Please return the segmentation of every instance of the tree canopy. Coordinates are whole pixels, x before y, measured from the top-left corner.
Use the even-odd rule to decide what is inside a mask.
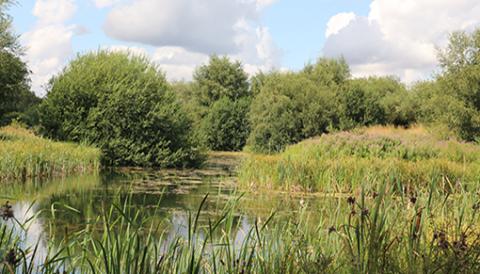
[[[193,165],[201,159],[199,152],[191,137],[191,122],[169,86],[164,76],[155,65],[145,58],[126,53],[100,51],[80,56],[69,64],[61,74],[52,79],[47,95],[40,108],[41,122],[45,134],[56,139],[93,143],[104,151],[104,160],[108,165],[159,166],[184,166]]]
[[[17,36],[11,31],[11,19],[6,13],[6,8],[13,2],[5,0],[0,0],[0,125],[4,125],[16,118],[20,118],[22,113],[39,101],[30,89],[29,71],[26,64],[21,60],[22,50],[17,40]]]
[[[219,57],[214,55],[210,58],[209,63],[198,67],[194,75],[193,88],[194,106],[190,108],[198,113],[195,116],[197,120],[197,135],[207,147],[213,150],[222,150],[233,151],[242,149],[250,132],[250,128],[248,116],[252,94],[248,80],[248,76],[244,70],[242,64],[237,61],[232,61],[227,57]]]

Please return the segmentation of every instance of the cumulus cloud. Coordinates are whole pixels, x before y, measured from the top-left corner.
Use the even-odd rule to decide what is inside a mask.
[[[461,0],[457,1],[441,0],[372,0],[368,17],[340,14],[331,18],[326,34],[327,38],[323,50],[324,55],[331,57],[344,56],[351,66],[354,76],[363,76],[375,74],[382,75],[396,75],[407,82],[428,78],[437,69],[436,48],[445,46],[448,40],[448,33],[457,30],[470,30],[480,24],[480,2],[473,0]]]
[[[260,70],[268,70],[278,66],[280,62],[281,51],[276,47],[267,28],[261,26],[258,19],[262,10],[276,1],[274,0],[212,0],[208,1],[200,0],[137,0],[114,6],[107,17],[104,28],[107,35],[120,40],[150,45],[156,48],[151,55],[153,60],[163,69],[170,80],[191,80],[194,68],[208,61],[209,54],[227,55],[233,59],[241,61],[249,73],[254,73]]]
[[[97,8],[103,8],[112,6],[118,2],[120,1],[118,0],[93,0],[94,3]]]
[[[37,0],[34,6],[33,15],[37,17],[39,21],[39,24],[44,24],[61,23],[71,18],[74,14],[76,10],[76,6],[73,0]]]
[[[345,13],[341,13],[337,14],[330,18],[328,23],[327,24],[327,28],[325,34],[327,38],[333,34],[337,34],[340,30],[346,27],[351,21],[355,19],[355,13],[351,12],[347,13],[343,12]]]
[[[73,53],[72,46],[72,38],[76,35],[80,35],[86,32],[85,28],[75,25],[67,25],[65,22],[73,17],[76,10],[76,6],[74,0],[37,0],[32,13],[37,17],[37,21],[33,29],[21,36],[22,43],[26,48],[26,54],[25,58],[29,67],[32,72],[31,81],[32,79],[32,88],[37,95],[43,96],[45,92],[43,87],[54,74],[60,71],[68,57]]]
[[[192,51],[225,54],[238,51],[234,40],[237,33],[234,27],[237,22],[244,18],[253,19],[256,14],[256,5],[246,2],[218,0],[205,1],[201,0],[139,0],[113,8],[108,16],[104,28],[106,33],[110,36],[119,40],[138,42],[155,46],[180,46]]]

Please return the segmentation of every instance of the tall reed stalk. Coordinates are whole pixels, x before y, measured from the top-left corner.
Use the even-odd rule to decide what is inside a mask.
[[[99,149],[77,144],[69,143],[56,142],[38,137],[29,131],[16,125],[0,128],[0,181],[19,180],[26,180],[30,178],[48,178],[65,175],[99,171],[100,166],[100,160],[101,154]]]

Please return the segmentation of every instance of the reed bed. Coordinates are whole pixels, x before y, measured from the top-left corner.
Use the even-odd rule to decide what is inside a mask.
[[[0,269],[5,273],[203,273],[478,273],[480,269],[479,197],[477,193],[460,192],[453,198],[446,196],[433,183],[427,191],[418,192],[416,196],[398,195],[385,183],[377,185],[375,193],[363,190],[358,194],[324,206],[319,215],[311,211],[308,204],[299,204],[296,212],[288,219],[278,219],[274,212],[267,218],[250,220],[248,227],[239,222],[241,203],[234,199],[213,218],[209,214],[206,221],[200,221],[205,214],[205,202],[208,196],[201,202],[196,212],[189,213],[185,227],[186,233],[167,234],[156,220],[155,213],[132,210],[128,198],[108,206],[102,206],[102,214],[79,231],[50,236],[48,249],[40,252],[38,244],[30,247],[22,246],[22,241],[15,229],[28,233],[28,224],[15,227],[0,224]],[[52,215],[63,205],[56,205],[56,209],[52,209]],[[64,205],[64,209],[77,210]]]
[[[375,184],[387,178],[393,178],[394,183],[400,188],[416,189],[428,187],[433,180],[438,186],[448,191],[461,187],[467,189],[476,186],[480,180],[480,148],[477,144],[460,142],[456,140],[441,140],[421,126],[408,129],[399,129],[391,127],[373,127],[325,135],[290,146],[283,152],[275,155],[266,155],[252,154],[244,160],[239,169],[239,181],[245,186],[252,188],[274,188],[290,191],[295,190],[313,192],[350,192],[362,186],[367,187]]]
[[[25,180],[31,178],[48,178],[65,175],[99,171],[101,153],[99,149],[90,147],[83,145],[70,143],[56,142],[36,136],[32,132],[16,125],[0,128],[0,181],[21,180]]]

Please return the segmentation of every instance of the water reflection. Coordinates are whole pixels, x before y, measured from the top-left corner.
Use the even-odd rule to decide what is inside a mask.
[[[45,257],[49,244],[55,245],[56,241],[83,229],[88,226],[95,233],[101,234],[102,226],[99,218],[105,208],[109,208],[112,203],[121,204],[126,200],[130,200],[128,210],[134,212],[140,208],[161,226],[162,235],[166,245],[180,235],[187,237],[189,218],[195,214],[207,192],[210,196],[206,201],[199,219],[199,225],[205,226],[220,214],[228,202],[240,196],[241,192],[236,189],[234,173],[230,165],[211,164],[204,169],[198,170],[165,170],[161,171],[132,169],[117,170],[96,175],[85,175],[51,181],[39,181],[7,184],[3,194],[13,200],[13,210],[19,223],[26,223],[24,229],[10,219],[8,226],[15,226],[15,231],[23,241],[23,248],[35,246],[38,241],[39,260]],[[256,219],[265,219],[274,211],[278,211],[277,215],[287,216],[296,215],[305,203],[311,204],[310,210],[321,213],[322,209],[314,207],[321,200],[314,197],[293,198],[286,195],[269,193],[257,194],[249,193],[241,199],[234,217],[234,240],[240,244]],[[333,199],[333,208],[337,202]]]

